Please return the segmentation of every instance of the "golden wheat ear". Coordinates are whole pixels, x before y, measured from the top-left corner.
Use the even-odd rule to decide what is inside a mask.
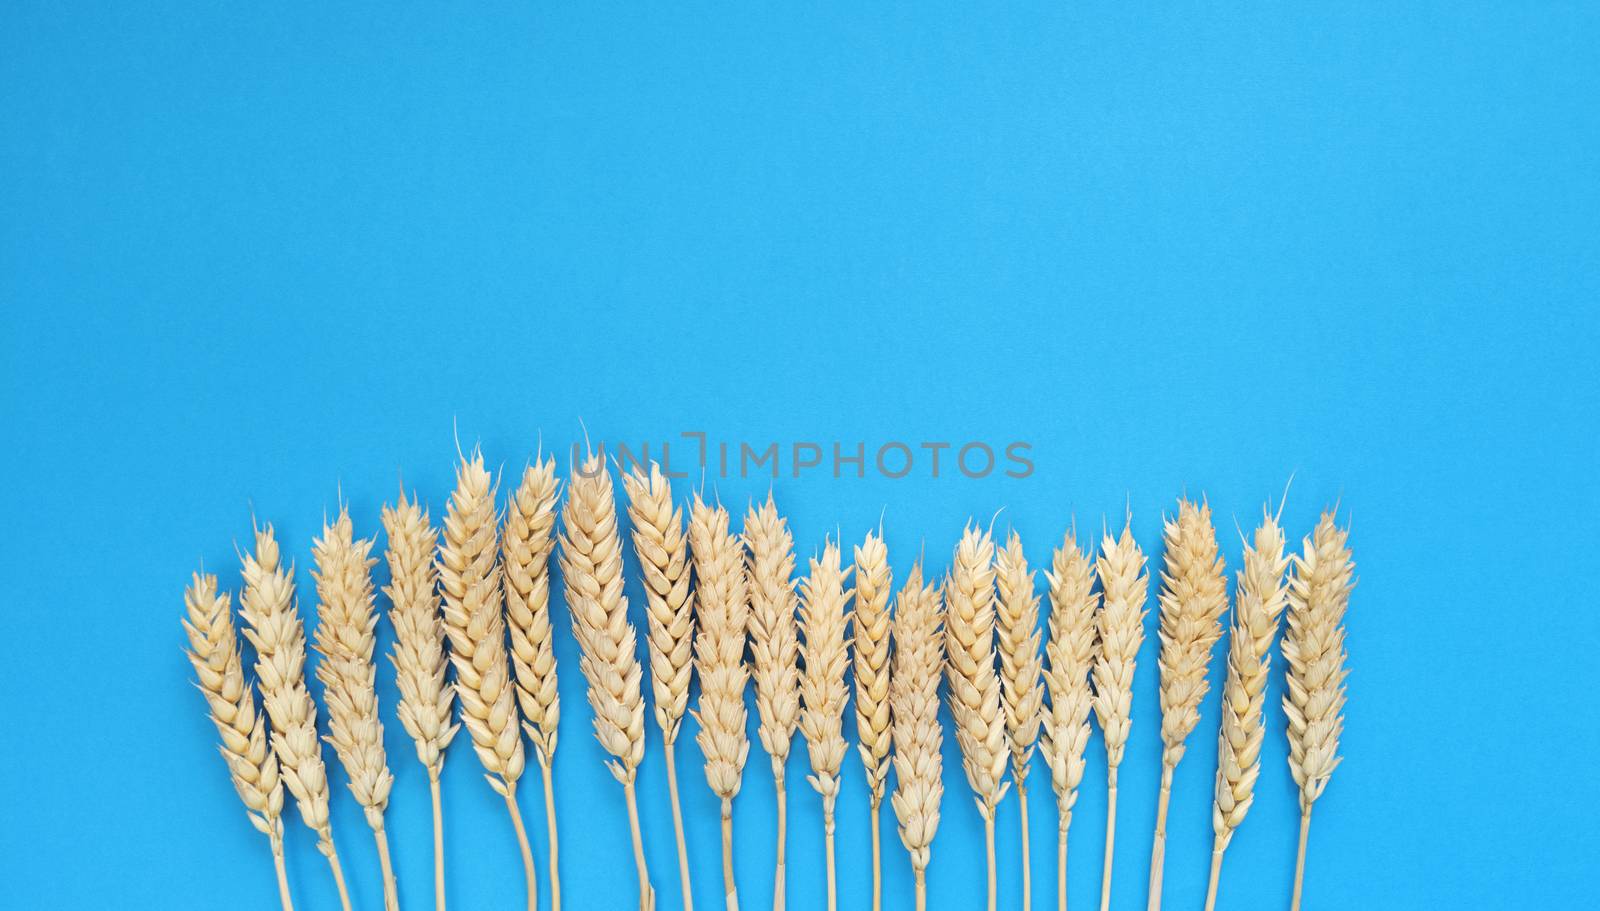
[[[1097,650],[1096,614],[1100,597],[1094,590],[1093,563],[1069,531],[1053,554],[1051,570],[1047,574],[1050,602],[1049,637],[1046,649],[1049,664],[1046,676],[1050,702],[1044,723],[1041,751],[1049,765],[1058,808],[1058,863],[1057,902],[1059,911],[1066,911],[1067,835],[1085,764],[1084,755],[1090,735],[1090,715],[1093,699],[1090,676]]]
[[[843,736],[843,718],[848,695],[845,679],[848,664],[847,603],[850,593],[845,584],[848,573],[842,568],[838,543],[828,540],[820,557],[810,559],[807,576],[800,584],[800,618],[802,634],[801,714],[800,727],[806,741],[812,773],[807,779],[822,797],[827,881],[827,911],[835,911],[837,905],[834,837],[836,805],[842,761],[847,748]]]
[[[914,876],[917,911],[926,909],[926,870],[931,858],[931,845],[939,824],[939,809],[942,798],[942,730],[939,720],[939,686],[944,660],[941,595],[936,584],[924,584],[920,562],[914,566],[897,598],[893,622],[894,645],[890,681],[890,695],[894,745],[893,756],[896,783],[891,799],[898,821],[901,840],[909,853]]]
[[[853,550],[855,587],[853,617],[853,669],[855,688],[857,734],[869,790],[873,877],[872,894],[873,911],[880,910],[882,888],[880,819],[892,741],[890,691],[891,620],[889,610],[891,575],[886,547],[881,535],[869,532],[862,544]]]
[[[1018,533],[1011,531],[1005,545],[996,555],[997,629],[1007,734],[1012,757],[1012,771],[1019,810],[1023,907],[1032,907],[1027,789],[1029,766],[1043,720],[1045,689],[1043,679],[1042,638],[1038,623],[1040,598],[1035,591],[1035,574],[1029,569]]]
[[[1122,760],[1131,728],[1132,689],[1137,653],[1143,640],[1144,605],[1148,597],[1148,577],[1144,571],[1145,557],[1131,534],[1131,520],[1117,539],[1104,534],[1096,567],[1102,591],[1102,601],[1096,624],[1100,646],[1091,675],[1094,691],[1094,710],[1101,727],[1107,752],[1107,819],[1101,897],[1101,911],[1109,911],[1114,855],[1118,767]]]

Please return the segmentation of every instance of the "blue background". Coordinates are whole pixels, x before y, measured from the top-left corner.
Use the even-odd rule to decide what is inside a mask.
[[[854,542],[883,516],[898,584],[921,548],[939,569],[969,515],[1019,529],[1040,564],[1070,522],[1092,532],[1131,505],[1138,539],[1158,560],[1160,518],[1183,492],[1210,497],[1232,574],[1246,527],[1294,472],[1284,522],[1295,539],[1335,500],[1350,519],[1361,581],[1350,611],[1347,758],[1316,808],[1307,907],[1575,907],[1596,892],[1594,655],[1597,279],[1600,22],[1590,4],[1037,4],[988,11],[941,3],[554,8],[493,3],[471,12],[422,4],[7,4],[0,15],[0,287],[8,507],[0,538],[12,681],[0,760],[0,868],[11,908],[276,907],[267,851],[233,796],[181,652],[180,590],[202,563],[233,586],[252,511],[279,526],[310,613],[309,543],[341,487],[366,535],[403,476],[440,513],[459,435],[513,477],[540,442],[564,452],[578,438],[660,442],[694,430],[728,441],[1030,441],[1037,469],[1030,478],[725,479],[715,489],[737,509],[772,483],[806,557],[833,531]],[[634,888],[621,792],[601,766],[565,622],[558,646],[566,711],[557,767],[565,894],[572,909],[630,907]],[[516,907],[522,880],[505,814],[464,741],[451,750],[445,786],[450,888],[455,908]],[[1287,904],[1297,813],[1275,708],[1256,805],[1227,854],[1222,907]],[[1119,823],[1116,907],[1142,906],[1158,769],[1154,617],[1140,666]],[[1215,695],[1176,778],[1165,894],[1171,908],[1198,906],[1208,865]],[[388,818],[406,907],[431,903],[427,789],[382,685],[395,792]],[[951,747],[931,877],[934,908],[973,908],[982,896],[981,828]],[[771,887],[772,779],[757,746],[736,809],[738,879],[748,908],[766,908]],[[1104,753],[1097,731],[1071,838],[1071,901],[1088,908],[1100,888]],[[821,811],[791,759],[790,905],[817,908],[822,884]],[[720,904],[715,804],[688,738],[680,748],[698,903]],[[641,789],[650,863],[663,911],[679,906],[659,736],[653,725]],[[844,909],[868,907],[866,794],[852,753],[838,823]],[[336,772],[335,830],[360,909],[381,905],[372,841]],[[302,909],[335,907],[327,870],[290,810],[290,879]],[[1055,803],[1036,762],[1032,806],[1037,906],[1053,906]],[[1015,798],[999,816],[1002,908],[1020,901]],[[886,907],[909,907],[910,875],[886,808]],[[522,800],[542,857],[542,796],[531,780]]]

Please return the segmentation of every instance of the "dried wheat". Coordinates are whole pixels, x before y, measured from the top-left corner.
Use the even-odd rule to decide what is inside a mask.
[[[1209,687],[1207,675],[1212,649],[1222,634],[1221,619],[1227,608],[1226,581],[1208,505],[1180,499],[1178,518],[1164,523],[1165,556],[1160,597],[1159,666],[1163,748],[1159,797],[1151,860],[1148,905],[1149,911],[1159,911],[1162,894],[1167,816],[1174,774],[1185,750],[1185,740],[1199,722],[1199,707]]]
[[[939,720],[939,684],[944,660],[941,595],[936,585],[924,585],[920,562],[914,566],[897,598],[893,622],[894,647],[890,680],[890,695],[894,745],[893,760],[897,780],[891,802],[898,818],[901,839],[909,853],[914,874],[917,911],[926,908],[926,871],[939,821],[939,808],[942,797],[942,730]]]
[[[244,586],[240,612],[247,625],[244,634],[256,650],[256,674],[264,708],[272,723],[271,743],[280,765],[280,775],[296,800],[303,822],[318,835],[318,848],[328,860],[344,911],[351,911],[341,864],[332,838],[327,777],[317,733],[316,707],[305,683],[306,645],[304,631],[295,606],[292,570],[281,566],[278,543],[271,525],[255,528],[255,553],[242,555]]]
[[[987,909],[995,911],[996,875],[994,852],[994,824],[997,806],[1011,785],[1005,778],[1009,757],[1001,687],[996,673],[994,545],[990,534],[969,523],[955,552],[952,569],[945,585],[947,609],[945,631],[951,712],[967,778],[985,826],[987,877]]]
[[[434,557],[438,536],[425,509],[401,490],[397,506],[384,505],[381,516],[387,538],[386,557],[391,583],[383,589],[391,604],[389,616],[397,637],[391,656],[400,697],[396,715],[415,743],[418,758],[428,773],[432,811],[434,851],[435,909],[445,910],[442,804],[440,784],[445,751],[460,727],[453,721],[455,694],[446,677],[445,637]]]
[[[1023,907],[1032,908],[1027,790],[1026,785],[1030,762],[1043,719],[1044,687],[1042,675],[1041,634],[1038,624],[1039,597],[1035,592],[1035,577],[1028,567],[1018,533],[1011,531],[1005,546],[996,554],[997,614],[997,633],[1007,731],[1012,755],[1012,772],[1019,804]]]
[[[873,877],[872,900],[873,911],[880,911],[882,890],[880,830],[881,805],[890,764],[889,758],[892,740],[890,694],[890,646],[891,622],[888,608],[891,591],[891,576],[886,547],[881,535],[869,532],[863,544],[853,549],[855,588],[853,620],[853,661],[857,733],[870,796]]]
[[[557,743],[559,706],[552,626],[549,607],[550,571],[559,484],[553,459],[541,457],[525,469],[521,482],[507,504],[501,541],[506,616],[509,629],[510,655],[523,725],[532,741],[544,788],[549,847],[548,866],[552,909],[560,911],[559,845],[555,815],[552,764]]]
[[[701,729],[696,739],[705,757],[707,782],[721,801],[722,849],[725,901],[728,911],[738,911],[738,899],[733,867],[732,802],[740,790],[743,768],[750,748],[746,730],[747,712],[744,697],[749,671],[743,661],[749,613],[741,542],[729,531],[730,516],[722,506],[709,506],[696,494],[691,508],[690,531],[697,591],[698,630],[694,641],[695,661],[701,682],[700,698],[694,716]]]
[[[1091,729],[1089,718],[1093,699],[1089,678],[1097,650],[1096,613],[1100,598],[1094,590],[1092,562],[1069,531],[1053,554],[1052,568],[1047,574],[1050,595],[1049,638],[1046,648],[1049,663],[1046,678],[1051,698],[1040,747],[1050,767],[1058,808],[1058,909],[1066,911],[1067,838],[1072,814],[1085,766],[1084,755]]]
[[[454,685],[462,710],[462,719],[490,785],[506,802],[524,865],[528,908],[533,911],[538,903],[536,871],[514,791],[526,764],[507,652],[495,507],[495,484],[477,449],[469,457],[463,456],[457,466],[456,485],[446,509],[438,566],[444,620],[455,676]]]
[[[229,769],[231,779],[253,826],[268,837],[283,911],[293,911],[284,862],[282,821],[283,789],[277,758],[269,747],[267,721],[257,710],[254,693],[245,679],[228,594],[218,592],[216,576],[195,574],[185,593],[186,615],[182,621],[189,643],[188,655],[221,741],[219,750]]]
[[[810,558],[807,577],[800,583],[800,620],[802,633],[800,690],[802,707],[800,726],[806,742],[812,774],[807,778],[823,800],[828,909],[834,911],[837,906],[834,848],[835,812],[841,766],[847,748],[842,733],[844,709],[849,696],[844,677],[848,665],[847,612],[846,603],[851,593],[844,585],[848,572],[842,568],[839,545],[827,540],[821,558]]]
[[[1300,791],[1301,819],[1292,906],[1297,911],[1301,898],[1307,840],[1313,804],[1321,795],[1340,760],[1336,753],[1342,729],[1345,698],[1346,660],[1344,617],[1354,581],[1354,565],[1348,543],[1348,530],[1337,527],[1333,510],[1322,515],[1313,533],[1303,541],[1303,554],[1294,556],[1288,592],[1288,620],[1282,648],[1287,667],[1288,692],[1283,701],[1288,720],[1289,762],[1293,778]]]
[[[773,911],[783,911],[785,904],[786,866],[786,766],[800,714],[798,652],[793,544],[786,520],[779,515],[771,495],[759,508],[752,506],[745,517],[742,537],[748,552],[747,574],[751,607],[749,626],[753,673],[759,719],[759,737],[770,758],[776,790],[776,859]]]
[[[1109,910],[1114,854],[1117,787],[1117,773],[1131,729],[1132,687],[1137,653],[1143,640],[1144,606],[1148,597],[1148,579],[1144,571],[1145,557],[1131,535],[1131,518],[1117,540],[1105,533],[1096,567],[1104,598],[1097,616],[1097,631],[1100,644],[1092,673],[1095,712],[1101,727],[1107,751],[1108,783],[1107,820],[1101,900],[1101,911]]]
[[[572,476],[564,506],[560,556],[568,606],[581,652],[580,668],[587,682],[595,736],[613,758],[607,766],[625,790],[639,887],[641,911],[650,911],[654,902],[638,821],[635,787],[637,768],[644,754],[644,712],[641,685],[642,670],[636,654],[637,634],[627,615],[628,602],[623,592],[622,558],[611,476],[601,456],[590,454]]]
[[[1265,692],[1270,664],[1270,648],[1287,601],[1285,537],[1274,516],[1266,512],[1252,542],[1245,542],[1242,570],[1237,574],[1235,603],[1228,650],[1228,674],[1222,697],[1222,718],[1218,747],[1218,763],[1213,814],[1215,837],[1206,903],[1207,911],[1214,907],[1223,855],[1233,834],[1251,806],[1254,785],[1260,770],[1260,751],[1264,738]]]
[[[322,657],[316,669],[330,717],[328,742],[333,745],[349,779],[348,786],[362,808],[378,846],[386,911],[398,910],[398,898],[383,818],[394,778],[386,766],[375,685],[376,672],[373,660],[377,619],[371,576],[373,540],[356,540],[347,508],[342,505],[338,516],[331,525],[325,522],[321,537],[313,541],[314,577],[318,597],[315,647]]]

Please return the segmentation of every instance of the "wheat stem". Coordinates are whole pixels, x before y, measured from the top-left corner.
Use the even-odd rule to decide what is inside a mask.
[[[835,850],[835,830],[834,809],[832,805],[825,800],[824,818],[827,903],[827,911],[837,911],[837,896]]]
[[[550,883],[551,903],[553,911],[559,911],[561,904],[561,887],[558,873],[559,867],[559,854],[555,807],[555,798],[551,762],[541,751],[536,751],[536,758],[540,768],[544,792],[544,798],[549,845],[548,849],[549,867],[551,874]]]
[[[784,777],[780,774],[775,779],[776,803],[776,854],[773,907],[774,911],[785,911],[786,879],[786,795]]]
[[[739,905],[733,867],[732,801],[724,798],[721,803],[722,866],[724,882],[726,911],[738,911]]]
[[[434,877],[435,911],[445,911],[446,904],[443,843],[442,805],[440,781],[438,773],[430,770],[429,775],[430,797],[433,819]]]
[[[1107,818],[1105,832],[1104,860],[1103,868],[1100,911],[1109,911],[1113,868],[1115,837],[1117,791],[1117,769],[1113,766],[1108,772]]]
[[[1205,904],[1206,911],[1214,911],[1224,851],[1222,847],[1214,845],[1214,849],[1212,853]]]
[[[271,838],[271,848],[282,911],[293,911],[286,870],[282,837],[278,835]]]
[[[924,868],[914,868],[915,892],[915,905],[916,911],[925,911],[926,907],[926,877]]]
[[[530,886],[526,898],[528,911],[537,911],[538,905],[537,889],[532,886],[536,883],[536,870],[529,841],[515,795],[515,787],[508,787],[503,794],[514,829],[526,879]]]
[[[378,828],[373,831],[380,864],[380,869],[384,885],[385,907],[388,911],[398,911],[398,904],[397,885],[391,859],[386,831],[382,828]]]
[[[340,861],[336,853],[328,853],[326,857],[333,877],[335,881],[337,891],[343,911],[351,911],[351,904],[345,879]]]
[[[1067,911],[1067,880],[1068,836],[1071,819],[1071,810],[1066,810],[1061,816],[1058,826],[1058,837],[1057,842],[1058,864],[1057,887],[1058,911]]]
[[[685,910],[689,911],[693,906],[682,813],[680,804],[675,757],[675,743],[665,743],[664,747],[674,831],[680,867],[680,880]]]
[[[1157,911],[1161,903],[1164,857],[1167,837],[1166,826],[1172,789],[1173,769],[1164,759],[1158,795],[1158,806],[1153,841],[1150,868],[1149,896],[1147,906],[1152,911]]]
[[[881,911],[882,878],[881,873],[881,824],[880,820],[881,800],[873,800],[870,804],[870,823],[873,877],[872,896],[872,903],[873,911]]]
[[[1299,911],[1301,904],[1305,861],[1311,817],[1311,811],[1308,807],[1302,810],[1299,832],[1291,907],[1291,911]]]
[[[985,850],[987,876],[986,895],[986,908],[990,911],[996,911],[996,897],[997,875],[995,848],[995,815],[992,811],[984,814]]]
[[[624,782],[624,787],[636,873],[640,892],[640,911],[654,911],[655,897],[650,881],[644,853],[638,811],[635,785],[631,779]]]

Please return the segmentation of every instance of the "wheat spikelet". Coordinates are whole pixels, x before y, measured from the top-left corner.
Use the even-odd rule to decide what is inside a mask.
[[[283,790],[278,760],[269,747],[266,719],[258,713],[255,697],[244,676],[228,595],[218,592],[216,576],[195,574],[185,593],[186,615],[182,621],[189,643],[188,655],[221,741],[219,750],[229,769],[231,779],[253,826],[269,839],[283,910],[293,911],[284,864],[282,820]]]
[[[484,466],[482,454],[475,450],[470,457],[462,456],[456,470],[456,485],[447,507],[438,563],[439,580],[444,603],[443,614],[462,717],[490,786],[505,799],[524,863],[528,909],[537,909],[536,873],[515,795],[516,785],[524,769],[525,758],[505,639],[505,622],[498,555],[494,480]]]
[[[910,855],[915,881],[917,911],[926,907],[925,874],[939,820],[939,808],[942,797],[942,730],[939,720],[939,682],[944,661],[941,596],[936,585],[924,585],[920,562],[914,566],[898,596],[893,621],[894,647],[890,681],[896,785],[891,801],[899,821],[899,834]]]
[[[1107,824],[1101,902],[1102,911],[1109,910],[1114,850],[1117,786],[1117,773],[1131,728],[1132,687],[1137,653],[1143,640],[1144,607],[1148,594],[1144,555],[1132,537],[1130,520],[1117,540],[1105,533],[1096,567],[1103,595],[1096,626],[1100,644],[1092,671],[1095,713],[1100,723],[1107,752],[1108,782]]]
[[[1185,752],[1185,740],[1199,722],[1199,706],[1209,688],[1207,674],[1211,652],[1222,633],[1221,619],[1227,608],[1226,581],[1208,505],[1180,499],[1178,518],[1164,522],[1165,557],[1160,598],[1160,696],[1163,740],[1162,771],[1151,863],[1148,908],[1152,911],[1160,909],[1166,835],[1166,819],[1175,769]]]
[[[242,555],[244,588],[241,600],[241,615],[248,627],[243,632],[256,651],[256,674],[264,708],[272,723],[271,745],[279,760],[281,777],[295,798],[303,821],[318,835],[318,848],[329,862],[344,911],[350,911],[349,898],[331,832],[327,775],[317,734],[316,708],[305,682],[306,645],[304,631],[295,606],[292,571],[281,566],[279,548],[271,525],[255,529],[255,552]]]
[[[701,729],[696,738],[705,757],[707,782],[721,800],[723,870],[726,907],[731,911],[737,911],[738,901],[733,867],[732,801],[739,791],[749,745],[746,729],[747,712],[744,699],[748,670],[743,660],[749,614],[741,542],[729,531],[729,515],[722,506],[710,507],[696,494],[691,508],[690,531],[695,573],[698,583],[698,629],[694,643],[696,665],[701,681],[701,694],[694,716]]]
[[[1235,605],[1228,650],[1228,673],[1223,693],[1213,820],[1215,836],[1206,908],[1214,907],[1223,854],[1233,834],[1251,806],[1254,785],[1260,770],[1260,751],[1264,736],[1265,691],[1270,664],[1270,648],[1287,601],[1285,537],[1274,516],[1266,512],[1251,541],[1245,544],[1242,569],[1237,575]]]
[[[557,741],[559,718],[556,665],[549,607],[550,585],[549,565],[554,545],[555,508],[559,490],[553,459],[540,457],[527,468],[506,509],[501,540],[505,606],[517,700],[525,728],[531,740],[544,785],[549,849],[548,865],[552,908],[559,911],[561,904],[558,837],[555,816],[552,763]]]
[[[803,636],[800,687],[802,708],[800,726],[806,741],[812,774],[807,778],[823,800],[827,872],[828,910],[833,911],[837,905],[834,853],[834,813],[839,787],[839,777],[846,746],[842,733],[843,717],[848,695],[845,678],[848,661],[846,600],[850,597],[837,543],[826,541],[821,558],[810,558],[807,577],[800,584],[800,619]]]
[[[1043,719],[1044,687],[1042,675],[1041,634],[1038,624],[1039,597],[1035,592],[1035,576],[1029,569],[1018,534],[1012,530],[1005,545],[996,555],[997,612],[997,632],[1007,732],[1012,756],[1012,773],[1018,798],[1021,838],[1023,907],[1032,908],[1028,812],[1026,783],[1031,757]]]
[[[622,558],[611,476],[601,456],[589,455],[571,478],[564,507],[560,555],[567,603],[581,652],[580,668],[586,680],[596,739],[615,758],[606,765],[624,787],[633,840],[642,911],[649,911],[654,901],[638,825],[635,786],[636,772],[644,751],[644,712],[641,688],[641,667],[636,654],[636,633],[627,616],[628,601],[623,593]]]
[[[779,514],[770,493],[765,503],[749,510],[744,521],[743,540],[748,551],[747,570],[751,608],[749,627],[753,674],[760,722],[758,733],[764,749],[768,752],[774,777],[777,803],[777,824],[774,911],[785,908],[786,857],[786,807],[785,768],[800,715],[797,624],[792,539],[785,520]]]
[[[691,569],[682,511],[673,507],[670,483],[656,463],[651,462],[648,475],[640,465],[623,476],[633,540],[647,596],[647,641],[655,718],[662,731],[667,764],[669,791],[679,863],[680,882],[686,911],[692,911],[692,893],[675,764],[675,744],[687,705],[693,658],[694,604],[690,586]],[[734,540],[732,573],[742,576],[742,556]],[[741,620],[738,633],[740,659],[743,651],[743,628]],[[738,691],[742,713],[743,676]]]
[[[1085,767],[1084,753],[1090,736],[1090,714],[1093,698],[1089,678],[1097,650],[1096,613],[1100,598],[1093,590],[1094,579],[1091,561],[1070,530],[1053,554],[1052,569],[1047,572],[1050,602],[1047,682],[1051,699],[1040,748],[1049,765],[1058,806],[1058,909],[1066,910],[1067,838],[1074,806]]]
[[[377,621],[370,570],[377,561],[370,556],[373,540],[356,540],[347,508],[342,506],[333,524],[324,523],[322,536],[313,542],[314,578],[318,597],[315,645],[322,658],[316,669],[330,717],[328,742],[332,744],[349,778],[349,786],[375,835],[382,870],[385,905],[388,911],[398,911],[398,898],[383,819],[393,779],[386,762],[378,713],[373,656]]]
[[[994,853],[994,823],[996,807],[1010,786],[1005,777],[1009,756],[1000,683],[995,671],[995,597],[994,547],[990,534],[969,523],[955,552],[953,565],[945,586],[946,602],[945,632],[951,712],[963,761],[963,768],[985,824],[988,910],[994,911],[996,884]]]
[[[889,757],[892,740],[890,694],[890,645],[891,621],[888,607],[891,585],[891,575],[885,543],[880,535],[869,532],[863,544],[854,548],[855,605],[853,615],[853,666],[855,689],[857,734],[870,794],[871,826],[873,858],[873,911],[881,908],[881,878],[880,810],[890,763]]]
[[[1322,515],[1313,533],[1304,540],[1302,555],[1294,555],[1288,592],[1288,621],[1282,647],[1287,669],[1288,692],[1284,699],[1290,748],[1289,762],[1293,779],[1300,790],[1301,824],[1292,906],[1298,910],[1301,896],[1305,856],[1312,806],[1321,795],[1340,760],[1336,753],[1342,728],[1345,697],[1346,662],[1344,617],[1354,581],[1354,564],[1347,544],[1348,530],[1337,527],[1333,510]]]

